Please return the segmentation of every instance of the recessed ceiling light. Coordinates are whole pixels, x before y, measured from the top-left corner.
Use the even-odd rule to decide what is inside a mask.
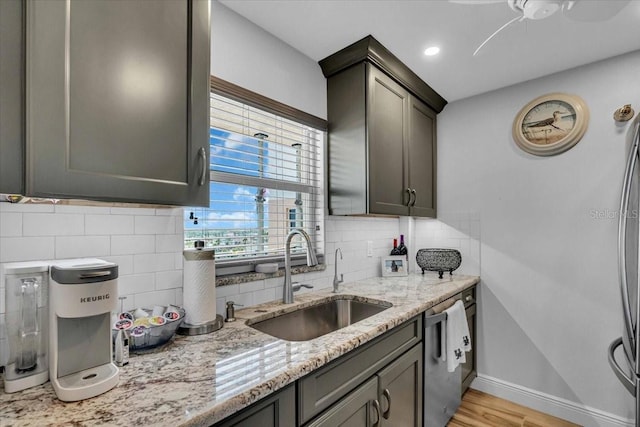
[[[424,54],[427,56],[433,56],[439,53],[440,49],[440,48],[436,46],[432,46],[425,49]]]

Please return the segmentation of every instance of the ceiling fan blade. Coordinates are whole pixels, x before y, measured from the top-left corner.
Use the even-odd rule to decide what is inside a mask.
[[[474,51],[473,56],[476,56],[478,52],[482,49],[482,47],[486,44],[500,32],[508,26],[517,21],[521,21],[525,19],[525,17],[523,16],[517,16],[502,26],[497,30],[490,36]]]
[[[576,0],[572,1],[566,1],[563,10],[563,14],[568,18],[575,21],[586,22],[594,22],[605,21],[612,18],[622,10],[626,6],[630,3],[630,0]]]

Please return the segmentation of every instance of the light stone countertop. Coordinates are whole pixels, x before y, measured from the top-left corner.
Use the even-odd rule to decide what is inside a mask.
[[[442,301],[479,282],[479,277],[455,275],[438,279],[435,273],[405,277],[373,278],[341,285],[341,294],[391,302],[393,306],[371,317],[339,330],[306,342],[288,342],[269,336],[245,325],[245,320],[273,316],[335,295],[329,290],[295,295],[295,304],[285,305],[278,301],[236,311],[237,322],[228,323],[220,330],[211,334],[191,337],[177,336],[160,351],[131,357],[128,365],[120,369],[120,380],[117,387],[97,397],[79,402],[63,403],[56,398],[50,383],[8,395],[0,387],[0,426],[95,425],[208,426],[263,398]]]

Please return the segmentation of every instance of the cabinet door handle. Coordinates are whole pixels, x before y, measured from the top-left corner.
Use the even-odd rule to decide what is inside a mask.
[[[411,193],[413,196],[413,201],[410,205],[411,207],[415,206],[415,205],[417,198],[417,194],[415,189],[411,189]]]
[[[205,182],[207,169],[206,152],[204,147],[201,147],[198,152],[199,161],[201,166],[201,172],[200,177],[198,183],[199,186],[203,186]]]
[[[385,388],[383,391],[383,396],[386,398],[387,402],[387,410],[382,414],[383,418],[388,419],[389,419],[390,415],[391,405],[391,398],[389,389]]]
[[[408,199],[409,197],[407,204],[405,205],[410,206],[411,206],[411,202],[412,196],[411,188],[407,187],[405,191],[408,193]]]
[[[377,418],[376,422],[372,424],[372,427],[379,427],[380,425],[381,415],[380,404],[378,400],[376,400],[378,399],[374,400],[372,404],[376,412]]]

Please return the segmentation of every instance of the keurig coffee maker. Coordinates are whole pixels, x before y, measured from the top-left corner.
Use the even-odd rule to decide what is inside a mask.
[[[112,341],[110,319],[112,311],[117,309],[118,293],[117,281],[118,273],[118,265],[97,259],[77,259],[73,260],[55,261],[50,268],[50,297],[49,314],[50,324],[49,338],[50,365],[49,376],[57,397],[64,401],[75,401],[93,397],[109,390],[117,385],[119,378],[119,371],[112,361]]]

